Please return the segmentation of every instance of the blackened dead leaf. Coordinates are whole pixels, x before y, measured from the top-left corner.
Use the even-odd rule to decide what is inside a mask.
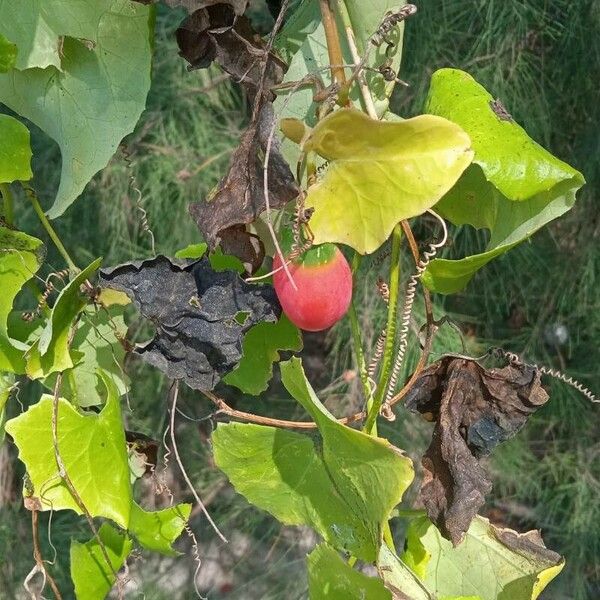
[[[189,210],[207,242],[213,249],[219,242],[223,231],[235,225],[252,223],[266,208],[263,175],[263,164],[262,159],[274,118],[271,103],[265,103],[262,108],[256,123],[251,125],[244,133],[239,146],[232,155],[228,174],[220,182],[214,195],[207,200],[189,205]],[[281,207],[297,196],[298,189],[291,171],[280,152],[279,143],[275,138],[271,145],[269,165],[269,197],[271,209]]]
[[[196,261],[172,261],[162,255],[146,261],[128,263],[100,271],[100,285],[122,291],[131,297],[141,314],[156,326],[156,336],[148,343],[136,346],[135,353],[173,379],[181,380],[194,389],[208,390],[213,388],[223,376],[235,368],[242,356],[242,341],[244,333],[255,324],[266,321],[273,322],[277,320],[281,310],[271,286],[259,286],[247,284],[233,271],[214,272],[207,258]],[[247,313],[247,317],[242,324],[234,317],[241,312]]]
[[[188,61],[191,69],[206,68],[214,61],[237,82],[241,84],[253,94],[261,85],[264,60],[268,60],[265,75],[265,85],[267,89],[273,85],[282,81],[286,66],[273,52],[267,53],[265,44],[252,28],[247,18],[236,14],[234,6],[219,3],[195,11],[181,23],[176,32],[176,37],[180,50],[180,55]]]
[[[406,397],[406,408],[421,413],[428,421],[436,421],[430,446],[422,459],[425,474],[420,494],[431,520],[436,523],[442,534],[456,545],[462,541],[471,521],[483,504],[486,495],[491,489],[491,482],[479,459],[489,454],[495,446],[516,434],[525,424],[530,415],[548,401],[548,395],[541,386],[539,372],[531,366],[512,364],[501,369],[485,369],[476,362],[452,357],[446,357],[424,370]]]

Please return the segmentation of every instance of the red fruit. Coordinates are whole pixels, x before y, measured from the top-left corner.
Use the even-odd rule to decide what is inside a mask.
[[[273,275],[274,287],[284,312],[293,324],[306,331],[319,331],[330,327],[343,317],[349,307],[352,296],[352,276],[350,267],[346,259],[336,246],[328,243],[310,249],[300,257],[289,264],[288,268],[297,287],[296,291],[283,268]],[[273,266],[277,270],[281,265],[281,260],[276,255]]]

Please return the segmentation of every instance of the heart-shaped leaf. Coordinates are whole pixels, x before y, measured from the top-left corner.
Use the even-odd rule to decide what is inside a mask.
[[[401,220],[419,215],[432,206],[453,186],[472,160],[469,136],[458,126],[443,118],[430,115],[424,115],[398,122],[375,121],[356,109],[340,109],[320,121],[304,144],[305,151],[315,151],[329,162],[325,175],[316,184],[309,188],[305,204],[315,209],[310,221],[316,244],[331,242],[348,244],[362,254],[373,252],[386,241],[395,225]]]
[[[465,287],[476,271],[530,236],[544,225],[568,211],[574,205],[576,192],[584,183],[584,178],[578,171],[555,157],[531,139],[523,129],[513,121],[507,110],[467,73],[453,69],[443,69],[434,73],[426,105],[427,112],[447,118],[461,126],[470,135],[475,156],[473,163],[456,185],[436,206],[437,211],[456,225],[469,224],[477,228],[487,228],[490,232],[490,240],[484,252],[457,260],[435,259],[422,277],[427,286],[440,293],[453,293]]]
[[[290,431],[250,424],[231,423],[219,425],[212,437],[216,463],[226,473],[236,490],[257,506],[269,512],[285,524],[310,525],[330,544],[361,559],[374,562],[381,544],[382,530],[392,511],[413,479],[412,461],[386,440],[371,437],[364,433],[339,424],[319,401],[306,379],[299,358],[281,364],[282,380],[287,389],[308,411],[318,424],[322,439],[315,441],[307,436]]]

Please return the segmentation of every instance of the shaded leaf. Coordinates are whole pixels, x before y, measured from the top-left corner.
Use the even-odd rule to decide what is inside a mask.
[[[309,596],[311,600],[329,599],[334,600],[392,600],[392,594],[384,588],[383,583],[380,579],[368,576],[354,569],[344,560],[340,556],[337,551],[325,544],[319,544],[307,557],[309,584]]]
[[[138,541],[144,548],[169,556],[175,556],[180,554],[172,548],[172,544],[181,534],[189,517],[191,510],[191,504],[180,504],[157,511],[147,511],[133,502],[129,527],[130,533],[135,536]]]
[[[238,147],[232,155],[228,174],[222,179],[213,195],[205,200],[190,205],[189,209],[203,236],[211,248],[215,248],[221,238],[223,231],[236,225],[252,223],[266,208],[264,193],[263,164],[261,157],[265,150],[273,119],[273,111],[270,104],[265,104],[259,114],[257,121],[251,124],[244,133]],[[282,207],[297,196],[298,189],[289,167],[279,152],[279,143],[275,138],[271,147],[269,165],[269,201],[272,208]]]
[[[281,364],[282,379],[289,392],[308,410],[318,423],[321,439],[314,440],[307,436],[282,429],[242,423],[219,424],[212,438],[216,463],[227,475],[237,491],[258,507],[269,512],[285,524],[310,525],[330,544],[363,560],[374,561],[381,543],[382,527],[412,480],[413,472],[411,460],[383,439],[375,438],[337,423],[321,404],[307,382],[299,359]]]
[[[408,564],[416,566],[415,570],[433,593],[441,597],[477,597],[483,600],[535,600],[547,585],[564,567],[564,558],[545,547],[538,531],[530,531],[524,534],[494,526],[485,518],[477,516],[471,524],[464,540],[458,547],[453,548],[451,543],[445,540],[433,524],[425,517],[412,520],[407,533],[406,548],[402,559]]]
[[[254,324],[264,321],[275,321],[281,312],[272,287],[247,284],[233,271],[214,272],[207,258],[196,261],[172,261],[162,255],[146,261],[128,263],[101,271],[101,285],[125,292],[130,296],[142,315],[156,326],[156,336],[150,341],[136,347],[135,352],[144,360],[164,372],[169,378],[180,379],[194,389],[212,389],[224,375],[233,369],[242,358],[242,335]],[[249,314],[243,325],[236,321],[235,317],[241,310]]]
[[[56,372],[60,372],[72,368],[74,364],[69,345],[69,338],[74,321],[89,302],[89,297],[82,293],[81,287],[88,279],[94,275],[101,263],[101,259],[97,259],[83,270],[62,289],[55,302],[47,322],[41,332],[40,336],[33,344],[27,354],[27,375],[33,379],[44,377]]]
[[[9,335],[8,326],[8,316],[12,309],[13,303],[22,286],[36,273],[42,263],[42,251],[43,245],[41,241],[24,233],[0,226],[0,276],[2,280],[2,291],[0,295],[0,371],[7,371],[22,374],[25,370],[25,363],[24,354],[28,347],[27,345],[14,339]]]
[[[584,183],[584,177],[569,165],[559,160],[530,138],[525,131],[500,109],[497,101],[467,73],[453,69],[441,69],[433,75],[426,107],[427,112],[447,118],[461,126],[471,136],[474,153],[474,164],[436,207],[442,215],[456,225],[466,224],[490,230],[490,240],[484,252],[457,260],[435,259],[422,278],[429,288],[442,293],[453,293],[465,287],[476,271],[492,260],[526,239],[547,223],[568,211],[574,205],[576,192]]]
[[[245,11],[248,4],[248,0],[164,0],[167,5],[173,8],[182,7],[186,9],[191,13],[197,10],[218,4],[228,5],[232,8],[235,14],[242,15]]]
[[[94,537],[84,544],[72,539],[70,551],[71,576],[75,589],[75,593],[78,600],[104,600],[115,583],[113,572],[118,572],[125,562],[132,548],[132,541],[127,535],[118,531],[106,521],[99,528],[98,535],[103,544],[112,566],[112,571],[105,558],[98,540]]]
[[[15,378],[13,374],[0,372],[0,445],[4,441],[5,435],[4,426],[6,411],[5,413],[6,404],[12,392],[15,388]]]
[[[429,115],[423,115],[399,122],[375,121],[356,109],[339,109],[320,121],[304,144],[304,151],[314,151],[330,162],[321,180],[309,188],[305,204],[315,209],[310,221],[316,244],[331,242],[348,244],[362,254],[374,252],[388,238],[394,226],[401,220],[419,215],[432,206],[451,188],[472,159],[469,138],[461,128],[445,119]]]
[[[280,357],[279,351],[283,350],[300,351],[303,345],[300,331],[289,320],[283,313],[277,323],[260,323],[252,327],[246,334],[243,341],[243,353],[241,361],[235,369],[224,377],[224,382],[233,385],[245,393],[257,395],[266,390],[273,374],[273,363],[279,361]]]
[[[25,5],[5,0],[0,4],[2,15],[0,29],[18,45],[17,69],[0,76],[0,101],[16,112],[33,122],[58,143],[62,157],[61,181],[54,204],[47,214],[52,218],[60,216],[80,194],[92,176],[106,165],[123,137],[132,131],[144,107],[150,83],[151,50],[150,41],[151,12],[149,8],[124,0],[104,0],[69,2],[61,0],[33,0]]]
[[[31,163],[32,153],[30,143],[30,136],[29,131],[26,126],[12,116],[0,114],[0,183],[9,183],[17,180],[26,181],[32,178]]]
[[[0,34],[0,73],[4,73],[15,67],[18,51],[17,46],[14,44],[1,33]]]
[[[90,514],[94,517],[100,516],[108,518],[124,528],[128,526],[132,500],[127,453],[117,389],[108,377],[102,376],[107,396],[105,405],[100,413],[82,413],[66,400],[59,397],[57,426],[59,452],[72,483]],[[19,451],[19,457],[25,465],[33,487],[33,493],[40,501],[40,510],[52,510],[71,509],[81,515],[81,511],[66,485],[59,476],[53,447],[52,428],[53,396],[43,395],[40,401],[33,405],[25,412],[7,422],[6,431],[12,436]]]
[[[419,412],[428,420],[436,421],[431,443],[422,461],[425,472],[420,494],[429,516],[441,530],[442,534],[456,545],[461,542],[472,520],[484,502],[485,496],[491,489],[491,482],[479,459],[489,454],[495,446],[515,435],[525,424],[530,416],[549,399],[541,385],[539,372],[531,366],[512,364],[501,369],[485,369],[476,362],[452,357],[446,357],[424,370],[406,396],[405,403],[408,409]]]
[[[137,470],[135,474],[134,480],[146,475],[152,475],[157,465],[159,442],[142,433],[126,430],[125,432],[128,451],[130,471],[134,463]]]

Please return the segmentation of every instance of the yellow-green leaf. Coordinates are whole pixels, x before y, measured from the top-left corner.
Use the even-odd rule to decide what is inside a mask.
[[[59,453],[75,489],[91,515],[109,518],[125,529],[128,525],[132,500],[125,436],[121,416],[118,392],[113,382],[106,376],[102,376],[107,395],[105,406],[99,414],[82,413],[65,399],[59,398],[57,425]],[[53,448],[52,427],[53,397],[45,394],[39,402],[30,407],[27,411],[5,423],[6,430],[13,438],[19,450],[19,457],[25,465],[33,487],[34,496],[40,500],[41,510],[72,509],[81,515],[81,509],[60,477]]]
[[[435,204],[453,186],[472,160],[473,154],[469,137],[459,126],[443,118],[431,115],[424,115],[398,122],[375,121],[356,109],[340,109],[319,122],[303,146],[306,151],[314,150],[329,162],[325,175],[307,191],[306,206],[315,208],[310,224],[317,244],[328,242],[348,244],[362,254],[374,252],[389,236],[394,226],[401,220],[419,215]]]
[[[30,163],[31,163],[32,153],[30,143],[30,134],[28,128],[18,120],[13,117],[8,115],[0,114],[0,183],[9,183],[17,180],[24,181],[31,179],[32,175]]]
[[[503,598],[514,600],[535,600],[546,586],[564,567],[564,558],[545,547],[538,532],[531,531],[524,534],[494,526],[485,518],[477,516],[473,521],[463,542],[454,548],[450,542],[442,537],[436,527],[424,516],[411,521],[407,535],[405,552],[402,558],[420,577],[429,590],[440,597],[465,596],[477,596],[484,600],[497,600]]]

